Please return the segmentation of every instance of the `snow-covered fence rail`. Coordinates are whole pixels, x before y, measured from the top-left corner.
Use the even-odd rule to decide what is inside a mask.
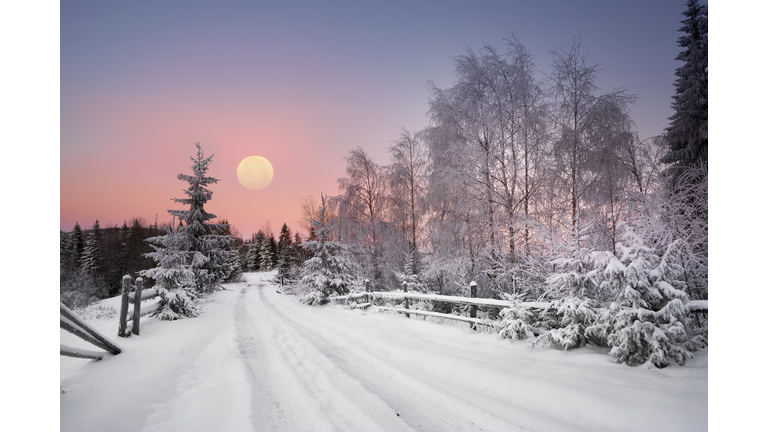
[[[377,299],[404,300],[405,308],[378,306],[377,309],[406,314],[413,314],[467,322],[475,329],[477,324],[495,327],[502,327],[501,321],[477,319],[476,315],[477,307],[495,307],[500,308],[521,307],[531,309],[546,309],[552,306],[552,302],[524,302],[516,303],[505,300],[481,298],[475,298],[476,292],[476,285],[470,284],[470,297],[452,296],[401,291],[385,292],[376,291],[372,292],[366,291],[328,298],[333,302],[346,304],[352,301],[356,302],[362,299],[363,303],[359,306],[374,305]],[[442,302],[463,304],[472,306],[469,317],[435,312],[410,309],[406,299],[434,302]],[[693,313],[708,313],[708,300],[692,300],[687,303],[688,310]]]
[[[131,276],[126,274],[123,278],[122,299],[118,336],[123,337],[128,337],[131,333],[139,335],[140,321],[140,317],[156,310],[159,306],[159,302],[151,303],[142,309],[142,301],[153,299],[159,296],[158,290],[154,289],[143,291],[143,279],[140,277],[136,279],[135,291],[131,294],[130,287]],[[132,327],[131,332],[127,332],[127,321],[132,319]],[[132,310],[129,310],[129,303],[133,304]]]
[[[112,342],[103,335],[80,318],[66,306],[60,302],[60,328],[61,328],[102,349],[113,354],[119,354],[122,350],[118,345]],[[81,358],[88,358],[96,360],[103,358],[103,352],[74,348],[60,343],[60,355]]]

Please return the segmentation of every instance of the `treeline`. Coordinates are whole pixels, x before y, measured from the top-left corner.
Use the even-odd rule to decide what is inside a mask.
[[[60,298],[68,307],[82,307],[97,300],[114,296],[121,292],[123,276],[127,274],[134,278],[139,277],[141,271],[153,268],[158,264],[145,254],[154,252],[147,239],[167,234],[168,224],[151,224],[139,217],[125,222],[120,226],[116,225],[101,227],[97,219],[89,229],[83,230],[77,222],[71,232],[60,231]],[[300,246],[302,239],[298,232],[293,235],[287,224],[283,224],[277,241],[268,223],[248,240],[242,240],[237,229],[228,223],[227,219],[219,219],[218,224],[230,225],[221,234],[233,236],[229,248],[236,252],[236,268],[228,280],[236,279],[243,271],[266,271],[279,268],[281,276],[296,278],[298,268],[310,255],[308,251]],[[145,287],[151,287],[155,282],[150,278],[145,278]]]
[[[708,298],[707,37],[706,7],[690,0],[679,44],[685,49],[678,58],[686,63],[677,70],[676,93],[673,97],[674,117],[663,135],[640,139],[630,115],[630,107],[639,99],[624,89],[601,92],[596,83],[600,68],[587,64],[578,42],[568,50],[550,50],[551,67],[539,77],[530,52],[514,34],[501,51],[486,44],[478,53],[468,49],[455,59],[455,84],[445,89],[429,83],[429,126],[413,134],[406,130],[389,146],[390,161],[380,165],[359,146],[346,154],[346,175],[338,180],[340,193],[327,199],[324,216],[330,229],[327,239],[345,244],[354,281],[370,280],[374,290],[398,289],[405,273],[417,275],[423,289],[450,294],[467,292],[470,281],[477,281],[482,297],[521,296],[526,299],[558,299],[574,295],[585,296],[600,302],[621,298],[625,286],[653,285],[658,279],[692,299]],[[613,259],[624,267],[634,264],[653,270],[642,280],[605,280],[589,276],[595,269],[606,270],[605,261]],[[318,220],[318,206],[310,197],[301,202],[306,219]]]

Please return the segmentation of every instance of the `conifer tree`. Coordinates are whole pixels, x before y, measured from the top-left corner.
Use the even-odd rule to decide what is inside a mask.
[[[285,222],[282,227],[277,245],[278,255],[278,277],[284,277],[288,275],[295,259],[294,256],[294,249],[292,243],[291,233]]]
[[[672,105],[674,112],[667,130],[667,143],[670,151],[662,158],[662,162],[672,164],[669,171],[675,181],[686,168],[702,162],[706,164],[708,157],[708,9],[706,5],[701,5],[698,0],[688,0],[686,11],[682,13],[687,18],[680,22],[684,25],[678,30],[685,33],[678,40],[678,45],[684,50],[675,58],[685,63],[676,70],[675,93]]]
[[[194,316],[196,311],[187,297],[212,290],[234,270],[231,261],[233,253],[228,247],[232,239],[231,235],[222,234],[226,228],[226,224],[214,224],[206,222],[217,217],[206,211],[203,206],[211,199],[213,193],[206,187],[219,180],[206,175],[213,155],[205,158],[199,143],[196,143],[197,157],[191,157],[193,175],[178,174],[177,178],[190,184],[185,193],[189,197],[180,199],[175,197],[174,201],[189,206],[189,210],[167,210],[170,214],[185,224],[165,230],[167,234],[146,239],[156,251],[145,255],[154,259],[158,266],[141,272],[142,276],[147,276],[157,281],[161,288],[162,306],[159,313],[167,319],[174,319],[180,316]]]
[[[249,271],[261,271],[261,246],[265,239],[265,235],[261,229],[257,233],[253,234],[251,241],[249,245],[248,252],[246,256],[246,265]]]
[[[301,274],[303,284],[309,287],[310,291],[301,301],[311,305],[323,304],[327,301],[327,297],[333,293],[344,294],[348,293],[352,280],[349,261],[344,257],[345,245],[339,242],[331,241],[330,236],[332,227],[326,218],[326,198],[321,193],[321,205],[318,212],[318,219],[310,220],[318,239],[306,241],[302,245],[314,253],[314,257],[304,262]]]
[[[260,267],[261,271],[268,271],[273,269],[275,265],[275,257],[276,243],[273,237],[269,236],[261,241],[260,250]]]
[[[60,272],[64,272],[68,270],[71,266],[71,252],[72,248],[70,242],[70,235],[65,232],[60,230]]]
[[[84,239],[81,228],[77,221],[70,236],[70,242],[71,250],[70,254],[73,266],[77,268],[81,267],[81,261],[84,249]]]
[[[81,266],[85,272],[92,276],[95,276],[100,273],[102,266],[102,262],[103,256],[101,243],[102,239],[102,235],[98,220],[96,220],[91,230],[85,243],[81,262]]]

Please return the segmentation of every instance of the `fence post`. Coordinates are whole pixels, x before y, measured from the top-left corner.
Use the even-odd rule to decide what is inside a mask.
[[[408,290],[407,282],[403,280],[402,288],[403,286],[403,292],[407,294]],[[405,309],[409,309],[409,301],[408,297],[404,297],[404,307]],[[410,314],[406,313],[405,314],[405,318],[410,318]]]
[[[143,285],[143,278],[140,277],[136,279],[136,290],[134,300],[133,315],[133,319],[132,334],[139,335],[140,318],[141,300]]]
[[[477,296],[477,285],[475,281],[471,281],[470,284],[470,298],[476,298]],[[472,318],[476,318],[477,316],[477,305],[471,305],[470,312],[470,317]],[[476,330],[476,324],[474,323],[470,323],[470,326],[472,330]]]
[[[122,300],[120,318],[118,336],[122,337],[126,337],[127,320],[127,316],[129,300],[130,281],[131,277],[130,275],[124,275],[122,281]]]
[[[371,293],[370,285],[370,281],[369,279],[365,279],[364,285],[365,284],[366,300],[369,303],[373,306],[373,297]]]

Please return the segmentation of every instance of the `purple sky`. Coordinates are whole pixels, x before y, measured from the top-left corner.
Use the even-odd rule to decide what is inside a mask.
[[[93,2],[69,1],[61,3],[60,229],[70,231],[76,221],[86,229],[98,218],[101,226],[114,225],[138,215],[149,222],[170,220],[166,210],[180,208],[169,199],[182,197],[185,184],[174,178],[178,172],[189,173],[195,142],[200,142],[207,154],[215,154],[209,174],[222,180],[212,187],[214,194],[207,210],[227,219],[247,238],[268,220],[276,232],[284,221],[294,229],[298,227],[300,197],[338,193],[336,180],[344,174],[343,154],[359,144],[380,164],[388,163],[387,148],[404,126],[414,133],[425,126],[428,95],[424,86],[429,79],[442,88],[453,83],[453,57],[462,54],[467,45],[477,52],[485,43],[503,50],[503,40],[515,32],[535,57],[536,67],[546,74],[550,69],[549,49],[568,49],[578,36],[589,63],[603,68],[597,80],[602,92],[622,87],[641,98],[631,111],[642,140],[661,133],[668,122],[674,78],[684,0],[634,2],[600,1],[491,1],[371,2],[349,1],[223,2]],[[260,154],[271,161],[275,172],[271,185],[260,191],[247,190],[238,183],[234,170],[243,157]]]

